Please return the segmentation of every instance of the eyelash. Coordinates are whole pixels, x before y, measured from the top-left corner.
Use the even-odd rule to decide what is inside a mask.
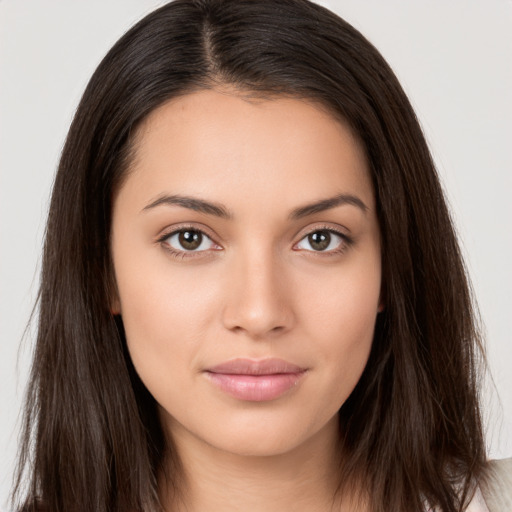
[[[157,243],[160,243],[165,250],[169,252],[171,256],[177,259],[184,259],[198,257],[199,254],[207,252],[207,250],[197,251],[187,251],[185,250],[181,251],[175,249],[166,242],[173,236],[182,232],[190,231],[198,233],[212,241],[213,244],[218,245],[213,239],[213,237],[206,233],[205,230],[191,225],[184,225],[165,233],[157,239]],[[213,250],[219,250],[218,248]]]
[[[315,228],[309,231],[303,235],[299,241],[293,246],[295,246],[312,234],[320,232],[327,232],[334,235],[338,236],[341,240],[340,245],[338,248],[328,251],[314,251],[304,250],[305,252],[310,253],[324,257],[331,257],[338,256],[342,254],[353,245],[354,241],[353,238],[342,232],[329,226],[316,226]],[[301,249],[297,249],[295,250],[301,251]]]
[[[191,231],[199,233],[209,239],[213,244],[218,245],[214,240],[212,236],[208,235],[204,230],[197,227],[184,225],[167,232],[160,236],[156,241],[176,259],[184,259],[197,257],[202,253],[208,252],[208,250],[196,251],[176,250],[166,241],[173,236],[182,232]],[[341,238],[340,247],[329,251],[314,251],[299,249],[294,249],[297,251],[311,253],[325,257],[330,257],[340,255],[353,245],[354,240],[344,233],[329,226],[318,226],[304,234],[294,247],[313,233],[322,232],[327,232],[335,235]],[[215,250],[222,250],[220,249],[212,249]]]

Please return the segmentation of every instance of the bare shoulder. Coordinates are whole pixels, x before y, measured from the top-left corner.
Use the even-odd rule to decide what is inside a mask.
[[[495,460],[489,462],[488,467],[480,484],[480,487],[486,504],[490,512],[508,512],[512,511],[512,457],[507,459]]]
[[[9,509],[5,509],[0,508],[0,512],[48,512],[48,509],[43,504],[38,501],[28,504],[26,504],[20,508],[17,508],[13,510]]]

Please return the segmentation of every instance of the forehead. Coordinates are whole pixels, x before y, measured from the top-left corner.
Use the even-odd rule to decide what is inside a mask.
[[[133,188],[139,196],[148,199],[162,193],[197,194],[211,196],[220,201],[259,199],[259,207],[277,202],[293,207],[293,203],[306,202],[316,198],[329,197],[337,193],[357,193],[370,207],[373,203],[373,190],[363,147],[348,126],[318,105],[308,101],[286,97],[275,97],[271,99],[251,99],[231,91],[202,90],[173,99],[152,112],[139,128],[136,138],[135,155],[129,175],[123,187]]]

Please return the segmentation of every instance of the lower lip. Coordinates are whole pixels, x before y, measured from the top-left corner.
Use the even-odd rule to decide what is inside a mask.
[[[258,402],[274,400],[280,397],[298,385],[305,372],[262,375],[229,374],[206,372],[206,374],[210,380],[223,391],[236,398],[242,400]]]

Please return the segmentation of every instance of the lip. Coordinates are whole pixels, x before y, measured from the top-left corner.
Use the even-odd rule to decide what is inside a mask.
[[[275,400],[297,386],[307,370],[281,359],[272,358],[261,360],[255,360],[240,358],[225,362],[205,370],[205,374],[209,381],[226,393],[240,400],[259,402]]]

